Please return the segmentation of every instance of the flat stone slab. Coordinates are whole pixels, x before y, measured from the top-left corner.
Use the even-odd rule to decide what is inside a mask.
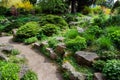
[[[78,64],[83,65],[91,66],[93,61],[99,58],[99,56],[95,53],[91,52],[79,51],[75,53],[76,61],[77,59]]]

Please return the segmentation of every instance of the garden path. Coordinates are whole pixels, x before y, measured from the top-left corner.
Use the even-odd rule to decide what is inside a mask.
[[[9,37],[0,37],[0,43],[8,43],[12,45],[17,49],[21,51],[21,54],[24,54],[26,58],[28,61],[28,65],[30,68],[31,69],[35,72],[37,73],[38,77],[39,80],[63,80],[61,76],[59,71],[57,70],[57,66],[54,64],[56,63],[54,63],[50,60],[45,57],[44,55],[40,54],[41,53],[37,50],[31,49],[31,47],[26,45],[20,44],[22,43],[18,43],[12,42],[11,38],[12,40],[12,36],[7,36]]]

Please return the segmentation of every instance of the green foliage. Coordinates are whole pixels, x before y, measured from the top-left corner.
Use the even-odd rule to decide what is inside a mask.
[[[19,21],[15,21],[10,23],[6,26],[5,27],[3,30],[4,32],[8,32],[12,31],[12,29],[18,28],[23,24],[18,22]]]
[[[36,14],[38,14],[42,13],[42,10],[40,6],[36,5],[35,4],[34,9]]]
[[[13,63],[1,62],[0,63],[0,68],[1,74],[2,74],[0,78],[2,79],[0,80],[19,80],[19,78],[18,74],[20,70],[20,67],[17,65]]]
[[[20,51],[17,49],[13,49],[11,52],[12,55],[16,55],[20,54]]]
[[[35,42],[39,40],[35,37],[30,37],[32,38],[25,39],[24,43],[26,44],[30,44]]]
[[[59,41],[54,38],[50,38],[48,41],[49,47],[54,49],[57,45],[59,42]]]
[[[34,74],[34,72],[30,70],[26,72],[26,73],[21,80],[38,80],[38,78],[36,74],[35,72]]]
[[[27,23],[23,26],[22,26],[18,29],[16,34],[15,41],[18,41],[16,40],[20,41],[24,41],[24,39],[25,39],[36,36],[38,34],[39,30],[39,25],[35,22],[29,22]]]
[[[111,38],[112,40],[118,48],[120,48],[119,44],[120,46],[120,30],[118,30],[116,31],[111,34]]]
[[[74,39],[69,39],[64,43],[66,43],[66,47],[74,52],[77,51],[84,49],[87,47],[86,43],[86,39],[82,37],[78,36]]]
[[[105,76],[107,80],[120,80],[120,60],[108,60],[103,69],[104,76]]]
[[[91,34],[85,33],[84,32],[83,36],[86,40],[88,46],[89,46],[93,44],[95,40],[95,36]]]
[[[111,40],[108,38],[104,36],[99,38],[98,38],[96,42],[96,44],[99,50],[113,50],[114,48]]]
[[[77,21],[76,16],[72,14],[65,14],[65,15],[64,19],[69,23],[72,21]]]
[[[59,28],[59,27],[53,24],[47,24],[41,27],[43,28],[41,30],[44,35],[48,36],[52,36],[52,35],[57,33]]]
[[[0,7],[0,15],[5,15],[7,10],[5,7],[1,6]]]
[[[101,60],[96,60],[98,61],[94,61],[93,64],[92,64],[94,69],[98,71],[102,71],[105,64],[105,61]]]
[[[38,1],[36,0],[28,0],[30,1],[30,3],[34,4]]]
[[[118,52],[116,51],[103,51],[97,54],[99,55],[101,59],[107,60],[116,59],[118,58]]]
[[[107,20],[107,16],[103,14],[100,15],[96,18],[94,20],[94,25],[96,25],[102,28],[105,28],[106,26],[106,24],[105,24]]]
[[[24,58],[19,58],[15,56],[11,56],[10,55],[9,60],[8,62],[13,63],[22,64],[26,62],[26,59]]]
[[[39,2],[39,6],[42,8],[42,12],[47,13],[57,14],[64,13],[66,10],[66,6],[63,0],[43,0]]]
[[[119,26],[120,24],[119,20],[120,22],[120,15],[112,15],[114,16],[110,16],[107,20],[105,24],[108,26],[112,26],[110,25],[115,26]]]
[[[60,16],[52,15],[45,15],[47,16],[43,16],[40,21],[41,22],[39,22],[41,26],[44,26],[46,24],[54,24],[58,26],[62,29],[66,29],[68,26],[67,22],[61,17]]]
[[[106,36],[110,37],[112,33],[120,29],[120,27],[116,26],[109,26],[111,27],[107,27],[104,32]]]
[[[92,26],[88,28],[85,33],[93,35],[95,35],[96,39],[97,38],[103,33],[101,28],[100,28],[97,26]]]
[[[79,34],[77,30],[78,29],[68,29],[65,34],[65,37],[69,39],[71,39],[76,38]]]

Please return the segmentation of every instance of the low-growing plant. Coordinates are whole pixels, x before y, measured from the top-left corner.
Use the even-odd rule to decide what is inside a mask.
[[[37,73],[32,72],[34,71],[28,70],[21,80],[38,80],[38,78],[36,74]]]
[[[48,36],[52,36],[52,35],[57,33],[59,28],[59,27],[53,24],[47,24],[43,26],[42,25],[42,30],[41,30],[44,35]]]
[[[105,61],[101,60],[96,60],[98,61],[94,61],[92,65],[93,65],[93,68],[97,71],[102,71],[105,64]]]
[[[39,25],[35,22],[29,22],[27,23],[23,26],[22,26],[18,29],[15,37],[16,41],[18,40],[19,41],[24,41],[24,39],[25,39],[36,36],[38,34],[39,30]]]
[[[17,49],[13,49],[11,52],[12,55],[16,55],[20,54],[20,51]]]
[[[69,39],[73,39],[77,37],[79,34],[77,29],[68,29],[65,34],[65,37]]]
[[[85,32],[85,33],[93,35],[95,35],[96,39],[97,38],[103,33],[101,28],[97,26],[90,26],[92,27],[88,27],[88,28]]]
[[[59,42],[59,41],[54,38],[50,38],[48,41],[49,47],[54,49],[57,45]]]
[[[120,80],[120,60],[108,60],[103,69],[103,71],[102,71],[107,80]]]
[[[35,37],[30,37],[32,38],[25,39],[24,43],[26,44],[30,44],[35,42],[39,40]]]
[[[13,63],[21,64],[26,63],[26,59],[25,58],[21,58],[20,56],[20,58],[15,56],[10,56],[8,62]]]
[[[69,39],[64,43],[66,43],[66,47],[69,49],[74,52],[77,51],[85,49],[87,47],[86,40],[85,38],[78,36],[74,39]]]
[[[41,26],[44,26],[46,24],[54,24],[58,26],[58,27],[62,29],[66,29],[68,26],[67,22],[61,17],[60,16],[52,15],[45,15],[47,16],[43,16],[39,22]]]
[[[111,34],[111,38],[113,42],[114,42],[118,49],[119,48],[120,48],[119,44],[120,46],[120,30],[118,30],[116,31]]]
[[[108,38],[104,36],[99,38],[98,38],[96,42],[96,44],[99,50],[114,50],[114,48],[111,40]]]
[[[118,52],[116,51],[103,51],[97,54],[99,55],[101,59],[107,60],[116,59],[118,58]]]
[[[13,63],[1,62],[0,63],[1,66],[0,67],[1,74],[2,74],[0,78],[2,80],[19,80],[19,74],[18,76],[20,69],[21,68],[17,65]]]

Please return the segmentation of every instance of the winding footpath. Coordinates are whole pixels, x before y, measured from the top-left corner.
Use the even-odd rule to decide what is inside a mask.
[[[37,50],[30,49],[32,48],[29,46],[18,43],[12,42],[12,36],[8,36],[6,37],[0,37],[0,42],[3,43],[7,43],[12,45],[17,49],[21,51],[21,54],[24,54],[26,58],[28,61],[28,65],[30,68],[32,70],[37,73],[38,77],[38,80],[63,80],[61,75],[59,71],[57,70],[57,66],[50,60],[45,57],[44,55],[40,54],[41,53]]]

